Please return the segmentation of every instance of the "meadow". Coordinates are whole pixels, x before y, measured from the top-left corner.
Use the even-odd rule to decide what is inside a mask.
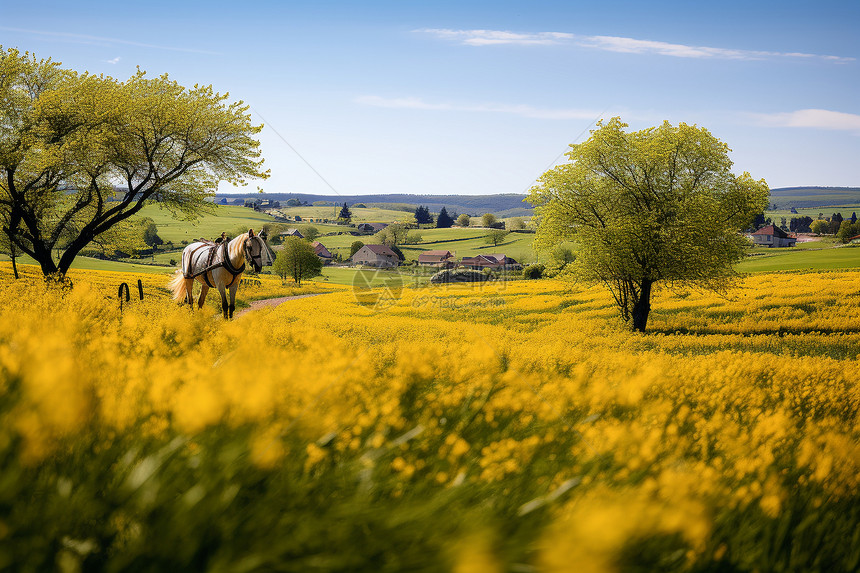
[[[853,571],[860,567],[860,388],[857,381],[860,315],[859,271],[755,274],[722,295],[683,290],[656,292],[648,334],[631,334],[621,328],[610,298],[601,288],[546,280],[419,288],[339,289],[224,322],[211,309],[193,313],[158,295],[117,308],[113,274],[77,270],[72,290],[58,290],[33,279],[12,280],[4,264],[0,289],[0,435],[0,566],[22,570],[403,571]],[[140,275],[155,288],[160,276]]]

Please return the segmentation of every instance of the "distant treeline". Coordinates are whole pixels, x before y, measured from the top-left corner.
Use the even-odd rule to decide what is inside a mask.
[[[412,211],[419,205],[424,205],[436,213],[444,206],[448,211],[476,215],[490,212],[502,217],[532,214],[531,204],[523,202],[525,195],[521,194],[471,195],[437,195],[383,194],[339,196],[295,193],[265,193],[264,195],[256,194],[247,195],[225,194],[216,194],[216,202],[224,198],[232,204],[236,199],[258,199],[262,197],[285,204],[287,200],[295,198],[310,205],[322,201],[339,204],[346,203],[351,206],[357,203],[362,203],[369,207],[384,208],[396,210]]]

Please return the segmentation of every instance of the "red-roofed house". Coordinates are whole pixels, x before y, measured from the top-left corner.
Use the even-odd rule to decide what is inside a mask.
[[[420,254],[418,258],[418,264],[424,266],[429,266],[443,268],[449,268],[455,265],[454,255],[451,251],[445,250],[430,250]]]
[[[768,225],[752,233],[751,235],[755,244],[770,247],[790,247],[795,245],[797,240],[796,236],[791,235],[778,227],[774,225]]]
[[[522,265],[513,259],[503,254],[495,254],[483,255],[484,254],[473,257],[462,257],[461,266],[468,268],[481,270],[485,268],[489,268],[493,270],[515,270],[522,269]]]
[[[352,263],[356,264],[379,267],[395,267],[400,264],[400,260],[396,253],[388,247],[384,245],[364,245],[351,258]]]
[[[322,260],[324,264],[330,263],[334,258],[332,254],[323,244],[318,241],[314,241],[312,244],[315,254]]]

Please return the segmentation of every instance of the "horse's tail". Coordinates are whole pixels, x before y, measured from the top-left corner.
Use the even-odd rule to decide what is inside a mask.
[[[174,274],[174,275],[170,280],[168,285],[172,292],[174,300],[184,302],[187,296],[187,282],[181,269],[177,269]]]

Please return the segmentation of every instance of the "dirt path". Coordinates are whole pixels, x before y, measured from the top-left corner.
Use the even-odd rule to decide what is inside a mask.
[[[239,317],[248,312],[263,309],[261,308],[275,307],[285,302],[298,299],[322,295],[328,293],[313,293],[311,294],[307,294],[265,299],[257,300],[250,302],[250,306],[236,313],[236,317]]]

